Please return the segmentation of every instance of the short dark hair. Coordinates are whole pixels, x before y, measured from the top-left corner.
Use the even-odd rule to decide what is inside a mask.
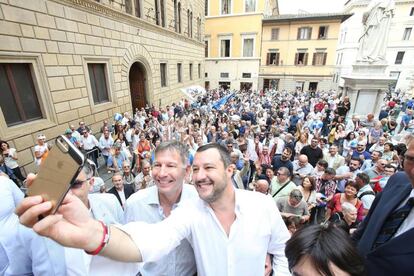
[[[332,263],[342,270],[353,276],[357,276],[366,275],[364,264],[362,259],[347,233],[333,225],[310,225],[302,228],[297,231],[292,235],[291,239],[287,241],[285,249],[285,254],[288,260],[289,269],[291,270],[305,258],[309,258],[315,269],[321,275],[333,276],[329,263]]]
[[[329,165],[327,161],[323,159],[321,159],[316,163],[318,164],[324,168],[325,169],[327,169]]]
[[[356,157],[353,157],[350,159],[350,163],[352,161],[359,161],[357,162],[361,165],[362,162],[360,158]]]
[[[391,151],[395,150],[394,149],[394,144],[390,142],[387,142],[383,145],[388,145],[389,146]]]
[[[336,174],[336,173],[335,169],[334,169],[330,167],[329,167],[325,169],[325,173],[331,175],[335,176]]]
[[[361,172],[363,173],[359,173],[355,176],[361,179],[364,183],[365,184],[371,183],[370,182],[370,176],[369,178],[368,174]]]
[[[286,151],[284,150],[288,151],[289,154],[292,154],[293,151],[292,150],[290,147],[284,147],[283,151]]]
[[[215,149],[219,151],[220,157],[223,162],[225,168],[226,168],[231,164],[231,160],[230,155],[227,150],[226,148],[225,148],[221,145],[217,143],[210,143],[201,146],[197,149],[197,153],[205,151],[211,149]]]
[[[381,158],[383,155],[383,153],[381,151],[375,150],[372,152],[377,152]],[[393,151],[393,146],[392,149]],[[386,142],[386,144],[387,144],[387,143]]]
[[[384,169],[388,168],[392,168],[394,171],[395,173],[397,169],[394,165],[390,164],[387,164],[384,168]]]

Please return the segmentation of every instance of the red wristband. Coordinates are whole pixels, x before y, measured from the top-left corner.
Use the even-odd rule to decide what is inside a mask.
[[[105,247],[107,244],[109,240],[109,228],[104,222],[100,221],[99,221],[101,224],[103,228],[103,236],[100,244],[95,250],[91,251],[87,251],[85,250],[86,253],[90,255],[96,255],[100,253]]]

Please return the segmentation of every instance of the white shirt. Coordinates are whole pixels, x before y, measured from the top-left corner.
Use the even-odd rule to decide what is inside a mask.
[[[126,199],[124,191],[124,189],[120,190],[122,191],[116,190],[121,200],[121,202],[122,204],[120,205],[124,206],[125,204]]]
[[[193,248],[197,265],[197,272],[199,276],[212,275],[264,275],[266,252],[273,254],[273,268],[276,275],[290,275],[286,258],[284,252],[285,244],[290,235],[274,202],[269,196],[254,192],[235,189],[235,208],[236,218],[232,225],[228,237],[213,211],[206,202],[199,198],[188,200],[174,210],[168,218],[156,224],[148,224],[141,222],[133,222],[120,227],[129,234],[139,248],[144,262],[159,260],[177,246],[183,238],[187,238]]]
[[[373,194],[366,194],[360,199],[362,202],[364,210],[365,209],[369,210],[375,198],[375,195]],[[370,185],[365,185],[358,191],[357,196],[359,199],[359,196],[365,192],[370,191],[373,193],[375,193],[374,192]]]
[[[82,136],[81,141],[84,150],[90,150],[94,148],[95,146],[98,147],[99,145],[99,143],[95,136],[91,134],[87,134],[89,135],[85,138],[86,137]]]
[[[193,250],[187,240],[183,240],[177,248],[161,259],[155,262],[144,263],[140,271],[142,275],[146,275],[191,276],[195,274],[196,270]],[[156,186],[153,186],[149,188],[141,190],[129,197],[126,203],[125,210],[125,222],[140,221],[144,221],[150,223],[156,223],[165,219],[166,217],[159,201],[158,190]],[[181,205],[183,201],[193,198],[198,198],[198,195],[195,189],[192,185],[184,184],[179,203],[173,205],[172,209],[174,210],[177,206]]]
[[[396,237],[413,228],[414,228],[414,208],[412,208],[409,214],[405,219],[395,234],[394,237]],[[410,198],[414,197],[414,189],[412,189],[410,194],[409,197],[400,204],[398,208],[399,208],[406,204],[409,198]]]
[[[111,136],[107,137],[109,138],[107,140],[104,135],[102,135],[99,140],[99,147],[101,150],[102,151],[102,155],[109,156],[110,154],[110,149],[112,146],[114,142]]]

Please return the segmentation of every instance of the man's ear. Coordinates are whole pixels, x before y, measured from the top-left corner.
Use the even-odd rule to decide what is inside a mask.
[[[89,180],[89,191],[92,192],[93,191],[94,181],[95,183],[95,178],[94,177],[90,177],[92,178]]]

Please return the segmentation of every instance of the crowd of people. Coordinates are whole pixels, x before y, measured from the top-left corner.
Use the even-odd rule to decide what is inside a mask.
[[[84,216],[103,221],[94,228],[111,235],[121,245],[105,244],[105,250],[96,252],[97,243],[73,244],[38,227],[36,232],[57,240],[62,246],[55,244],[54,250],[65,251],[66,259],[58,261],[62,270],[71,275],[109,275],[109,272],[127,275],[233,275],[288,274],[299,269],[294,267],[304,258],[297,244],[312,233],[341,240],[345,248],[354,246],[350,240],[351,234],[357,241],[362,238],[365,218],[370,216],[375,200],[393,185],[389,180],[394,174],[407,168],[404,164],[412,161],[408,154],[414,128],[413,100],[405,100],[404,95],[388,95],[377,119],[372,113],[362,116],[351,114],[351,104],[348,96],[340,97],[334,92],[226,91],[213,89],[191,104],[187,99],[164,107],[147,106],[133,113],[114,114],[114,124],[104,121],[99,131],[94,131],[82,121],[77,129],[72,124],[63,134],[91,160],[84,167],[71,189],[86,209],[92,210],[92,214],[86,212]],[[334,251],[323,257],[335,267],[320,263],[313,266],[316,270],[327,275],[339,269],[353,275],[363,275],[365,269],[357,252],[351,253],[348,249],[346,258],[358,265],[350,266],[349,262],[338,262]],[[19,169],[16,152],[5,141],[1,141],[2,157],[2,170],[20,187],[25,179]],[[43,134],[39,134],[34,151],[36,164],[40,166],[50,149]],[[39,246],[37,234],[15,225],[17,235],[32,242],[18,245],[28,248]],[[112,175],[112,188],[108,190],[96,172],[103,167]],[[89,255],[79,249],[69,249],[64,245],[82,248],[89,253],[101,253],[115,260],[111,266],[101,266],[103,257]],[[87,264],[74,268],[67,263],[85,255],[89,257]],[[20,205],[20,220],[30,227],[38,221],[24,219],[26,208]],[[51,260],[31,266],[51,269],[55,263]],[[63,213],[67,222],[79,226],[83,223]],[[123,265],[121,261],[145,261],[142,265]],[[9,269],[24,269],[10,261]],[[108,224],[125,224],[125,227],[113,227]],[[72,205],[78,204],[70,194]],[[144,225],[135,222],[160,223]],[[31,182],[34,176],[29,176],[27,182]],[[124,241],[133,239],[133,244]],[[240,262],[249,259],[244,265]]]

